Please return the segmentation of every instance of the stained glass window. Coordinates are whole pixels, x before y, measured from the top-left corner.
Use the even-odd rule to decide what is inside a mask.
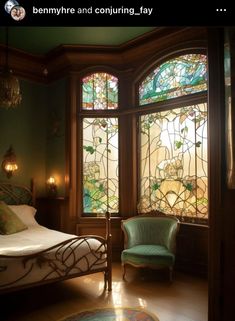
[[[139,88],[139,104],[144,105],[173,98],[198,92],[203,91],[207,89],[207,56],[200,54],[187,54],[172,59],[165,62],[159,66],[143,80]]]
[[[119,207],[119,189],[118,185],[119,173],[118,148],[118,118],[84,118],[83,121],[83,210],[85,214],[99,213],[104,214],[107,210],[111,213],[118,213]]]
[[[208,172],[207,149],[207,103],[199,104],[140,116],[140,168],[141,174],[139,212],[148,212],[152,210],[158,210],[164,213],[179,216],[183,220],[194,220],[207,219],[208,215]]]
[[[102,110],[117,109],[118,105],[118,79],[112,75],[105,73],[95,73],[82,79],[82,97],[83,99],[82,104],[82,108],[86,110]]]

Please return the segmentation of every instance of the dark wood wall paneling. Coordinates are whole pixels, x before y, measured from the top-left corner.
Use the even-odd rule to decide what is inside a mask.
[[[225,120],[226,110],[224,92],[224,28],[208,28],[209,86],[209,125],[210,129],[209,142],[209,149],[210,153],[209,158],[210,193],[209,197],[210,209],[209,250],[209,266],[208,270],[209,274],[209,321],[220,321],[233,320],[235,313],[235,286],[235,255],[235,190],[228,189],[226,182],[226,131]],[[235,61],[231,60],[231,70],[234,80],[235,66]],[[232,103],[234,108],[235,91],[233,81],[232,86]],[[234,51],[235,40],[234,37],[232,46]]]
[[[222,157],[222,202],[222,229],[220,226],[219,228],[222,235],[221,249],[220,264],[221,278],[220,287],[221,285],[220,294],[222,308],[221,306],[222,313],[220,314],[222,320],[230,320],[235,314],[235,304],[234,306],[235,298],[235,255],[232,254],[235,253],[235,189],[229,189],[226,180],[227,175],[226,170],[226,156],[227,130],[226,121],[224,121],[225,126],[222,126],[222,139],[221,143]],[[231,96],[232,118],[232,126],[234,132],[235,126],[234,110],[235,106],[235,27],[230,28],[226,28],[226,36],[229,34],[231,64]],[[225,104],[225,116],[223,112],[223,116],[226,120],[226,115],[228,108]],[[223,55],[223,48],[220,48],[221,55]],[[235,143],[233,140],[233,147],[234,149]],[[233,149],[233,155],[235,152]],[[234,158],[233,160],[233,166],[234,164]]]
[[[208,52],[209,86],[208,90],[209,112],[209,122],[210,134],[208,138],[209,150],[209,169],[210,185],[209,196],[210,212],[214,215],[210,215],[209,246],[209,254],[210,258],[209,263],[209,306],[214,308],[209,308],[209,320],[213,320],[218,321],[222,320],[222,303],[221,296],[216,294],[221,293],[222,277],[221,279],[222,267],[221,263],[222,255],[222,239],[223,217],[222,199],[223,179],[222,161],[223,161],[222,155],[225,152],[224,147],[223,134],[224,106],[224,94],[223,71],[223,31],[216,28],[208,30]]]
[[[185,272],[187,272],[205,277],[207,276],[208,260],[208,227],[203,225],[181,224],[179,233],[177,237],[177,242],[176,265],[176,269]]]
[[[63,231],[63,226],[65,226],[66,222],[65,223],[66,218],[64,214],[67,210],[68,204],[68,199],[61,197],[55,198],[44,197],[40,198],[36,199],[35,207],[37,208],[36,217],[38,223],[49,228]]]

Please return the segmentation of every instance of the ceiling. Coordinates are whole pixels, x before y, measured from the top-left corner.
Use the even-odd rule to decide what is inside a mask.
[[[8,27],[9,39],[9,46],[34,54],[44,54],[62,44],[68,44],[73,45],[77,44],[82,45],[120,45],[145,33],[152,31],[156,27]],[[0,43],[5,43],[5,36],[6,32],[4,27],[0,27]]]

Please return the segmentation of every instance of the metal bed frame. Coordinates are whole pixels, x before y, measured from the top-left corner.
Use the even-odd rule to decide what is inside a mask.
[[[0,286],[0,294],[25,288],[63,280],[99,272],[104,272],[104,289],[112,290],[112,239],[110,223],[110,215],[107,211],[106,216],[106,236],[104,237],[92,235],[73,237],[46,249],[33,254],[25,255],[21,256],[3,255],[0,254],[0,278],[7,270],[7,264],[1,262],[6,262],[10,259],[19,259],[19,264],[23,265],[22,275],[16,277],[16,279],[7,284],[1,283]],[[32,181],[30,189],[24,186],[5,183],[0,183],[0,201],[4,201],[7,205],[16,205],[23,204],[34,205],[35,195],[35,189]],[[29,276],[33,272],[35,268],[39,268],[43,269],[45,265],[47,269],[47,273],[38,281],[20,285],[16,284]],[[84,244],[89,248],[89,252],[79,258],[76,254]],[[100,246],[94,250],[90,247],[89,240],[94,239],[100,241]],[[79,265],[80,261],[86,262],[86,269],[81,269]],[[92,256],[93,260],[92,264],[89,263],[88,256]]]

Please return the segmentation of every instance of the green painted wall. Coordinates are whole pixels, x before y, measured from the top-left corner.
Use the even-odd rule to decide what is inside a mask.
[[[45,177],[46,165],[45,161],[46,145],[46,130],[47,92],[47,88],[43,85],[22,80],[20,80],[22,95],[22,103],[14,109],[5,109],[0,107],[0,163],[2,158],[8,148],[12,144],[16,154],[19,168],[9,180],[1,169],[0,172],[0,181],[8,181],[29,186],[30,179],[34,178],[36,183],[37,193],[38,195],[42,195],[45,191]]]
[[[35,180],[37,196],[45,196],[47,192],[46,182],[49,176],[55,176],[58,187],[58,196],[64,196],[65,158],[65,117],[66,95],[66,80],[59,80],[47,86],[22,80],[20,80],[22,95],[22,104],[13,109],[8,109],[0,108],[0,163],[10,145],[12,145],[17,157],[18,169],[9,180],[1,168],[0,173],[0,181],[11,182],[28,186],[32,177]]]
[[[64,196],[65,190],[65,120],[66,98],[66,80],[62,79],[53,83],[48,86],[47,101],[48,110],[47,111],[47,128],[46,151],[46,179],[52,176],[56,179],[56,183],[58,191],[58,196]]]

